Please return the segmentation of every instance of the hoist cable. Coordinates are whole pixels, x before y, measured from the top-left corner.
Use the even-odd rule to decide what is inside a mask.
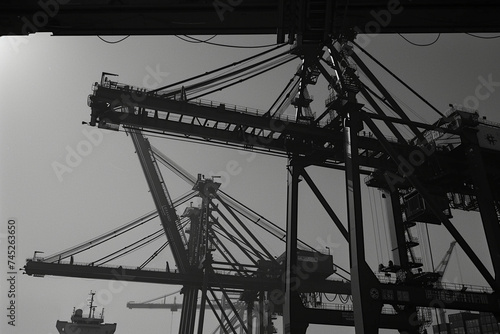
[[[400,33],[398,33],[398,35],[410,44],[415,46],[422,47],[426,47],[434,45],[440,38],[441,37],[441,33],[438,33],[438,34],[434,41],[427,43],[423,44],[419,44],[411,41],[405,37]]]
[[[333,299],[330,299],[328,298],[326,293],[323,293],[326,300],[330,302],[336,301],[334,300],[337,298],[337,294],[334,295]]]
[[[218,72],[241,64],[260,57],[267,54],[272,52],[284,46],[284,44],[257,54],[246,58],[242,60],[233,63],[204,73],[190,78],[186,79],[164,86],[152,90],[149,92],[156,92],[173,87],[204,77]]]
[[[148,213],[107,233],[102,234],[99,236],[86,241],[78,245],[57,253],[45,258],[44,261],[49,262],[54,262],[60,259],[64,259],[72,255],[75,255],[92,248],[127,232],[148,222],[157,217],[157,213],[156,210]]]
[[[260,45],[240,45],[222,44],[220,43],[208,42],[212,39],[218,35],[215,35],[212,37],[206,40],[201,40],[191,36],[183,35],[186,37],[190,38],[195,41],[190,41],[182,38],[177,35],[174,36],[176,37],[187,42],[194,43],[204,43],[210,45],[232,48],[246,49],[261,48],[270,47],[278,45],[286,45],[287,43],[280,44],[272,43],[274,44]]]
[[[355,45],[373,61],[382,68],[400,83],[414,94],[432,109],[442,117],[446,116],[441,112],[428,101],[412,88],[398,77],[384,65],[379,61],[360,46],[354,41],[353,44]]]
[[[216,92],[235,85],[243,82],[250,79],[267,72],[283,65],[295,59],[297,57],[295,56],[284,60],[271,67],[262,70],[246,78],[238,80],[237,82],[226,85],[221,87],[217,89],[212,90],[196,96],[194,97],[188,98],[188,100],[191,100],[196,99],[209,94]]]
[[[276,64],[279,63],[279,59],[274,61],[268,64],[264,64],[257,67],[251,69],[247,72],[242,73],[237,75],[237,76],[230,77],[222,81],[218,81],[208,85],[205,85],[201,87],[194,89],[189,89],[189,91],[188,95],[198,93],[229,82],[234,81],[235,81],[251,74],[267,68],[273,69],[276,67],[272,67]],[[191,101],[192,98],[187,99]],[[295,58],[295,56],[291,57]],[[263,73],[266,71],[262,72]]]
[[[102,257],[95,261],[93,261],[94,265],[102,265],[122,256],[126,255],[149,242],[153,241],[164,235],[163,234],[163,230],[159,230],[152,233],[138,240],[133,243],[126,246],[103,257]],[[98,262],[102,261],[105,260],[107,261],[98,264]]]

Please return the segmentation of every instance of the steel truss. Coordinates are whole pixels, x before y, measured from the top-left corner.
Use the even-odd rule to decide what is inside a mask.
[[[104,75],[89,98],[91,113],[90,125],[116,130],[123,126],[136,133],[140,130],[172,135],[188,136],[191,140],[210,141],[221,145],[274,153],[288,157],[286,252],[283,285],[280,276],[226,277],[213,271],[210,252],[206,251],[197,268],[190,271],[187,256],[180,254],[178,236],[166,234],[177,249],[176,262],[184,269],[178,273],[158,274],[144,270],[125,270],[117,277],[115,268],[98,267],[91,270],[62,263],[27,262],[26,273],[34,275],[58,275],[188,285],[193,296],[200,291],[204,297],[215,288],[265,292],[278,288],[283,295],[282,305],[274,305],[283,315],[285,333],[305,333],[310,323],[354,325],[357,333],[377,333],[380,328],[392,328],[411,333],[421,332],[427,320],[421,317],[422,308],[435,307],[493,312],[498,318],[500,310],[497,300],[499,291],[500,245],[494,241],[500,237],[497,209],[500,198],[499,187],[498,154],[481,148],[475,135],[479,122],[473,113],[457,110],[440,118],[434,125],[413,122],[356,54],[348,38],[339,36],[323,44],[299,45],[289,52],[303,59],[299,72],[301,86],[295,97],[296,115],[292,120],[268,113],[260,114],[224,105],[163,95],[161,91],[150,92],[111,81]],[[303,177],[345,239],[349,242],[351,279],[350,283],[321,279],[303,279],[298,271],[297,215],[299,182]],[[444,225],[491,287],[483,292],[446,289],[434,285],[436,278],[430,273],[415,272],[419,265],[410,250],[408,229],[414,224],[429,221]],[[368,266],[365,256],[361,190],[361,177],[364,173],[370,175],[366,184],[383,190],[391,207],[397,251],[393,263],[384,270],[397,275],[396,283],[382,283]],[[451,194],[465,194],[477,200],[494,270],[492,275],[450,220],[442,205],[444,199],[448,203]],[[305,170],[310,165],[345,171],[348,223],[343,225]],[[304,293],[328,292],[352,295],[353,307],[351,320],[341,311],[316,309],[304,302]],[[317,117],[308,112],[310,100],[305,87],[315,83],[318,75],[322,75],[330,86],[330,95],[324,111]],[[417,193],[431,218],[410,218],[403,202],[409,195]],[[193,312],[196,308],[194,296],[183,303],[183,314],[188,314],[180,333],[193,333]],[[427,136],[432,133],[459,136],[462,145],[450,148],[441,147]],[[413,134],[407,139],[398,129],[405,125]],[[391,305],[395,313],[390,315],[382,313],[384,305]],[[373,113],[357,100],[360,95],[368,102]],[[397,139],[389,140],[380,128],[386,128]],[[360,82],[359,71],[368,76],[369,82]],[[402,165],[402,161],[414,161],[412,166]],[[300,288],[293,287],[297,279],[301,280]],[[397,116],[387,116],[387,109],[393,111]],[[161,190],[161,180],[152,185]],[[363,135],[366,128],[374,135]],[[267,268],[257,261],[260,270]],[[241,326],[252,329],[241,321]],[[204,324],[202,315],[198,323]],[[453,125],[458,118],[460,125]]]

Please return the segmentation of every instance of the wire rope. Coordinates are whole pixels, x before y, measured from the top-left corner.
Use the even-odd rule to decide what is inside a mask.
[[[102,36],[97,35],[98,38],[102,41],[109,44],[116,44],[121,42],[125,40],[131,36],[132,35],[128,35],[119,40],[115,41],[108,41],[101,37]]]
[[[455,250],[455,255],[456,257],[458,270],[460,278],[460,281],[463,282],[462,269],[461,271],[460,259],[458,255],[459,248],[457,246],[456,252]]]
[[[243,73],[220,82],[214,82],[213,84],[207,85],[194,89],[189,89],[189,94],[192,94],[204,91],[232,81],[240,80],[238,81],[223,87],[219,89],[214,89],[213,91],[205,93],[202,95],[196,97],[188,98],[188,100],[195,99],[213,92],[219,90],[238,84],[256,76],[266,72],[280,66],[289,61],[293,60],[297,56],[293,56],[288,60],[284,60],[280,63],[278,60],[274,61],[268,64],[264,64],[258,67],[252,69],[247,73]],[[240,79],[246,76],[250,76],[245,79]]]
[[[384,232],[386,242],[385,243],[386,247],[385,248],[387,252],[388,259],[391,259],[390,251],[389,247],[390,239],[389,235],[387,231],[387,221],[385,215],[384,209],[382,208],[382,204],[380,201],[380,208],[382,220],[382,224]],[[377,204],[376,208],[379,206],[378,203]],[[375,196],[375,200],[377,197],[378,196]]]
[[[373,199],[373,206],[375,210],[375,217],[377,224],[377,228],[380,246],[380,251],[382,262],[384,261],[384,256],[382,248],[382,240],[380,223],[376,200],[376,196],[374,194]],[[390,257],[388,257],[388,260],[390,260]]]
[[[335,301],[336,297],[337,299],[337,294],[334,294],[334,295],[333,299],[330,299],[328,298],[326,293],[323,293],[324,296],[327,301],[331,302]]]
[[[341,294],[338,294],[339,300],[340,300],[342,304],[344,304],[348,303],[349,299],[349,298],[348,294],[345,299],[343,298]]]
[[[286,44],[282,44],[273,48],[251,56],[238,61],[221,67],[195,76],[190,78],[186,79],[164,86],[154,89],[149,92],[155,92],[170,88],[176,86],[181,85],[187,82],[201,78],[205,76],[213,74],[241,64],[255,59],[272,52],[284,46]]]
[[[187,35],[182,35],[187,38],[191,38],[193,40],[188,40],[183,38],[178,35],[173,35],[176,37],[184,41],[191,43],[197,44],[201,43],[205,43],[217,37],[217,35],[214,35],[205,40],[202,40],[196,39],[192,37]]]
[[[140,269],[142,269],[158,256],[169,244],[169,243],[168,239],[164,244],[157,249],[148,259],[139,266]]]
[[[69,256],[78,254],[84,251],[92,248],[121,235],[138,227],[148,222],[157,217],[157,211],[153,211],[147,214],[121,226],[109,232],[102,234],[99,236],[86,241],[74,247],[69,248],[61,252],[54,254],[44,259],[48,262],[52,262],[69,257]]]
[[[190,41],[182,38],[177,35],[174,35],[178,38],[187,42],[194,43],[203,43],[216,46],[233,48],[246,49],[263,48],[270,47],[278,45],[283,45],[287,43],[280,44],[274,43],[273,44],[261,45],[252,46],[246,45],[236,45],[224,44],[220,43],[208,42],[213,38],[211,38],[207,40],[201,40],[191,36],[186,36],[195,41]]]
[[[481,36],[470,33],[467,33],[465,34],[479,39],[495,39],[500,38],[500,35],[494,36]]]
[[[142,238],[137,241],[103,257],[93,262],[94,264],[108,258],[108,260],[97,265],[103,265],[118,258],[122,257],[135,251],[157,240],[165,235],[163,228],[152,233],[147,236]],[[177,230],[181,230],[187,223],[182,224],[177,225]],[[116,255],[115,258],[111,256]]]
[[[422,96],[402,80],[391,71],[384,65],[373,56],[355,42],[353,42],[354,45],[364,53],[373,61],[399,82],[406,88],[421,100],[442,117],[446,116],[434,106]]]
[[[406,41],[412,45],[420,47],[428,47],[434,45],[440,39],[441,35],[441,33],[438,33],[438,34],[434,41],[433,41],[429,43],[421,44],[415,43],[411,41],[405,37],[400,33],[397,34],[404,39]]]
[[[426,233],[429,250],[429,252],[431,263],[431,268],[434,268],[434,262],[432,252],[432,248],[430,238],[428,227],[428,224],[425,224]]]
[[[374,236],[375,245],[377,257],[377,263],[382,263],[379,249],[378,245],[379,241],[377,239],[377,235],[376,231],[375,222],[373,219],[374,215],[372,201],[372,189],[369,189],[368,193],[369,197],[370,204],[370,208],[372,220],[372,225]]]
[[[229,84],[220,88],[198,95],[194,97],[189,98],[188,100],[193,100],[212,93],[229,87],[240,83],[267,72],[285,64],[295,59],[297,57],[295,56],[284,60],[271,67],[267,68],[265,68],[259,72],[255,73],[244,79],[240,79],[238,82]]]
[[[97,261],[93,261],[94,265],[103,265],[111,261],[128,254],[149,243],[156,240],[164,235],[163,230],[159,230],[152,233],[138,240],[137,241],[122,248],[96,260]],[[97,263],[101,261],[105,261],[99,264]]]
[[[186,91],[196,89],[200,87],[204,87],[215,82],[237,75],[253,69],[258,66],[268,63],[285,56],[290,55],[290,51],[286,51],[279,54],[266,59],[260,61],[254,64],[252,64],[240,69],[229,73],[223,74],[213,78],[210,78],[201,82],[196,83],[186,87],[185,88]]]

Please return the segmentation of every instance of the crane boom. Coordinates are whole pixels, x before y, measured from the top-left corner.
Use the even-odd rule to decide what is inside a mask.
[[[438,280],[441,281],[442,277],[444,274],[447,268],[450,259],[454,248],[456,244],[456,241],[452,241],[448,249],[440,263],[438,264],[434,270],[434,271],[440,275]]]
[[[127,131],[131,136],[153,198],[163,227],[170,244],[174,258],[180,273],[185,273],[189,272],[189,264],[186,250],[176,223],[178,219],[173,203],[161,175],[158,171],[158,167],[152,153],[148,140],[144,138],[139,130],[128,127]]]
[[[456,244],[456,241],[452,241],[448,249],[440,263],[437,266],[434,270],[439,276],[436,282],[436,286],[440,287],[443,276],[447,268],[454,248]],[[439,320],[441,324],[447,323],[446,322],[446,316],[445,318],[446,313],[445,309],[441,308],[439,309],[438,310]]]

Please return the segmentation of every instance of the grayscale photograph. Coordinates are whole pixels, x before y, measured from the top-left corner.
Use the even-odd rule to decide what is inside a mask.
[[[500,19],[500,3],[494,1],[330,0],[19,0],[0,3],[0,334],[331,334],[500,334]]]

